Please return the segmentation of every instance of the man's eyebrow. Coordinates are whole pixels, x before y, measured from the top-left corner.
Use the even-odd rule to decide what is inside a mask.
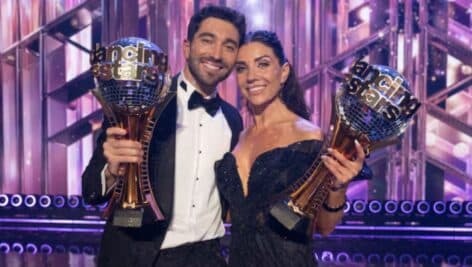
[[[200,33],[196,36],[199,37],[208,37],[215,38],[215,34],[208,32],[204,32]]]

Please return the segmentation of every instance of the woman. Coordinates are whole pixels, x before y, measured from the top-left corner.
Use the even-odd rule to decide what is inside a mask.
[[[254,123],[242,132],[238,143],[232,153],[226,153],[221,161],[216,163],[217,183],[223,199],[228,204],[232,223],[229,266],[255,266],[259,267],[268,266],[317,266],[313,256],[312,241],[311,237],[288,231],[269,216],[270,205],[287,187],[303,174],[317,156],[321,148],[323,135],[320,129],[309,121],[309,113],[304,100],[303,91],[299,86],[292,68],[285,57],[282,46],[275,33],[264,31],[258,31],[253,33],[249,33],[239,51],[235,68],[239,87],[248,104]],[[312,230],[325,235],[329,234],[342,217],[347,184],[362,168],[365,155],[360,145],[356,144],[357,158],[354,162],[347,159],[341,154],[330,150],[328,154],[322,156],[323,162],[336,178],[336,182],[330,190],[328,198],[320,212],[319,218]]]

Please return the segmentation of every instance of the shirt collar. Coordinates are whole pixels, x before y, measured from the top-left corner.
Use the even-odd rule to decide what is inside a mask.
[[[182,71],[179,76],[178,81],[178,86],[182,88],[185,93],[187,100],[193,92],[197,90],[196,89],[188,80],[185,76],[184,72]],[[217,90],[216,90],[209,96],[204,96],[205,99],[211,99],[216,97],[217,95]],[[183,82],[185,86],[182,86],[182,82]]]

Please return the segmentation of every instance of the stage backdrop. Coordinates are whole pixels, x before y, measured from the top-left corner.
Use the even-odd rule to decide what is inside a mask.
[[[472,195],[472,51],[472,12],[469,0],[408,0],[400,1],[338,0],[334,1],[312,0],[95,0],[1,0],[0,6],[0,193],[47,194],[81,194],[81,174],[90,158],[102,117],[98,104],[89,92],[94,86],[88,63],[88,53],[96,43],[107,43],[123,36],[139,36],[155,42],[169,54],[172,70],[177,73],[184,64],[181,45],[186,36],[186,26],[193,12],[208,3],[226,5],[242,11],[248,18],[249,30],[267,29],[276,31],[282,40],[289,59],[295,68],[306,91],[306,98],[312,111],[312,120],[327,130],[334,93],[348,66],[357,58],[363,56],[370,63],[390,65],[404,74],[410,82],[415,93],[423,103],[417,117],[398,144],[373,153],[368,160],[376,175],[372,181],[354,183],[349,190],[350,197],[363,199],[456,200],[470,200]],[[220,88],[220,94],[246,114],[233,75]],[[246,123],[251,119],[245,115]]]

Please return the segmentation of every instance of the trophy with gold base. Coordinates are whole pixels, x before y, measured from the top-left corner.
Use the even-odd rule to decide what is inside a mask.
[[[367,153],[376,149],[392,144],[406,129],[410,120],[420,106],[419,100],[411,94],[408,83],[398,72],[386,66],[378,65],[371,65],[362,61],[357,61],[352,67],[336,94],[334,119],[333,123],[334,129],[325,142],[324,147],[330,147],[352,159],[355,155],[355,147],[354,140],[358,140]],[[335,178],[318,157],[312,164],[305,174],[287,189],[289,197],[275,203],[271,208],[270,212],[272,216],[289,230],[304,229],[308,219],[315,222],[320,208],[328,196],[329,190]]]
[[[149,177],[148,159],[151,139],[159,116],[175,94],[170,91],[170,77],[168,71],[167,55],[156,45],[144,39],[131,37],[117,40],[106,47],[97,46],[91,55],[92,72],[97,86],[92,92],[101,104],[104,114],[111,126],[127,129],[127,136],[130,140],[139,141],[143,145],[144,155],[142,163],[125,163],[119,166],[123,171],[118,177],[107,207],[104,213],[105,219],[113,215],[113,225],[124,227],[140,227],[143,223],[143,215],[145,211],[152,211],[156,220],[163,220],[164,218],[154,195]]]

